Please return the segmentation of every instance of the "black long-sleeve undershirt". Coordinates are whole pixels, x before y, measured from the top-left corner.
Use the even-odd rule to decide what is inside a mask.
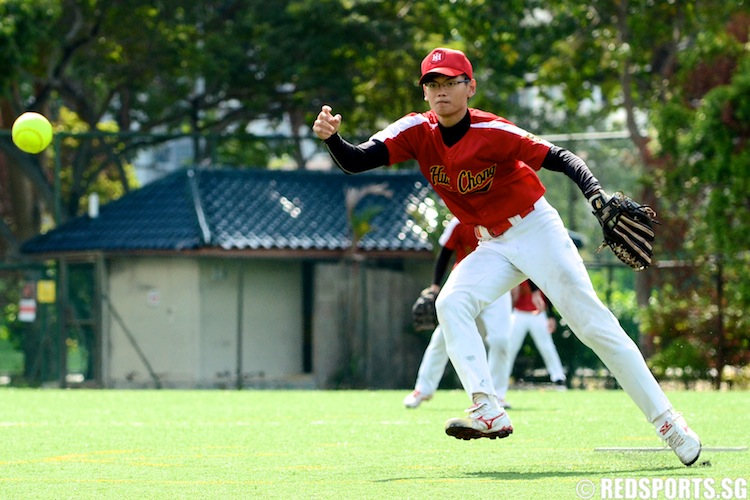
[[[442,286],[443,280],[446,273],[454,251],[446,248],[447,247],[442,247],[436,259],[434,267],[433,282],[434,285]]]
[[[337,133],[323,141],[336,165],[344,172],[348,174],[352,174],[364,172],[379,167],[388,165],[389,161],[389,153],[387,148],[383,142],[370,140],[358,145],[354,145],[346,141]]]
[[[588,167],[582,159],[568,150],[556,146],[552,146],[546,156],[542,164],[543,168],[553,171],[562,172],[574,181],[587,199],[597,192],[601,189],[600,183],[594,176]]]
[[[329,152],[334,161],[341,170],[348,174],[360,173],[389,164],[389,153],[385,144],[379,141],[369,140],[356,146],[346,141],[337,133],[324,141]],[[599,182],[582,159],[568,150],[553,145],[548,152],[542,164],[542,168],[563,173],[574,181],[587,199],[601,189]],[[441,129],[444,140],[455,144],[468,130],[466,119],[462,121],[454,127]]]

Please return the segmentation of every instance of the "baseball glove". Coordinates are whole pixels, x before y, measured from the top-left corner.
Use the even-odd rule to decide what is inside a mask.
[[[438,324],[435,305],[435,300],[438,294],[428,288],[422,291],[412,307],[412,313],[413,325],[416,331],[434,330]]]
[[[610,198],[602,191],[589,200],[594,208],[593,212],[603,229],[603,242],[597,250],[597,252],[607,245],[619,259],[637,271],[648,268],[651,264],[653,252],[652,244],[655,237],[652,224],[658,223],[655,212],[650,206],[637,203],[623,193],[618,191]]]

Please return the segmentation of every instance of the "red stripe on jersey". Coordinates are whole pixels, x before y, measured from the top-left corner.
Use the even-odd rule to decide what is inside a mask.
[[[388,147],[391,164],[416,159],[423,174],[445,202],[451,212],[466,224],[493,227],[531,207],[544,193],[545,189],[535,171],[539,169],[552,144],[539,139],[505,119],[493,114],[470,108],[471,125],[469,131],[452,148],[444,145],[438,126],[437,115],[431,111],[419,114],[414,113],[407,115],[371,137],[380,141]]]

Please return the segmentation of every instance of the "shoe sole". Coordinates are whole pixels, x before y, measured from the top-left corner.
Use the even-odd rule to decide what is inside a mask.
[[[448,426],[445,430],[447,435],[460,439],[467,440],[483,438],[497,439],[498,438],[505,438],[512,434],[513,430],[512,428],[504,428],[498,431],[486,433],[472,428],[468,428],[463,426],[456,425],[454,426]]]
[[[692,466],[699,458],[702,450],[702,444],[699,444],[699,449],[697,454],[695,458],[691,461],[689,463],[683,462],[684,465],[688,467]]]

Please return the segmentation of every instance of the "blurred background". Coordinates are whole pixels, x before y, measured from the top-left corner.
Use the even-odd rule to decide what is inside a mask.
[[[426,110],[418,84],[420,59],[437,45],[464,50],[474,65],[479,90],[469,105],[494,112],[584,158],[607,191],[621,190],[656,209],[659,218],[654,267],[638,274],[623,266],[606,249],[599,253],[600,228],[574,183],[554,172],[539,173],[568,228],[584,241],[581,252],[599,293],[640,346],[658,379],[678,387],[732,389],[750,385],[750,326],[745,312],[750,304],[750,56],[749,52],[750,6],[742,0],[619,1],[529,0],[447,2],[436,0],[224,0],[189,1],[4,0],[0,10],[0,384],[40,386],[149,387],[408,387],[428,338],[409,329],[407,308],[428,280],[436,240],[447,213],[426,189],[417,189],[407,224],[424,244],[401,254],[395,237],[381,248],[371,244],[386,195],[367,191],[369,204],[347,207],[345,197],[316,196],[345,217],[343,245],[321,229],[312,236],[329,243],[294,250],[300,269],[274,297],[251,296],[242,280],[223,291],[234,304],[229,325],[218,319],[205,285],[233,277],[239,261],[253,277],[291,255],[278,233],[270,233],[266,253],[239,246],[223,247],[210,238],[196,248],[171,247],[157,259],[195,259],[207,275],[193,281],[146,272],[124,285],[111,277],[140,265],[127,259],[154,257],[153,242],[113,248],[92,230],[73,231],[71,224],[98,217],[111,226],[124,221],[105,218],[105,207],[179,172],[273,170],[288,176],[336,171],[310,127],[322,103],[344,115],[342,134],[351,141],[362,140],[408,112]],[[554,335],[572,386],[614,385],[604,367],[561,323]],[[52,146],[38,156],[21,153],[9,140],[13,119],[28,109],[46,114],[56,130]],[[280,295],[294,304],[285,352],[251,339],[277,335],[261,304],[277,303]],[[515,379],[543,378],[541,359],[527,341],[516,365]],[[200,317],[183,316],[190,305],[170,296],[170,290],[194,289]],[[383,310],[383,290],[373,284],[398,281],[402,294]],[[34,244],[44,234],[79,240],[79,248]],[[142,307],[164,312],[155,322],[140,322]],[[184,342],[193,346],[175,360],[169,349]],[[326,302],[323,292],[341,284],[340,294]],[[174,338],[154,343],[170,327]],[[389,321],[366,312],[386,310]],[[414,165],[402,164],[392,170],[413,171]],[[261,333],[249,332],[253,323],[264,325]],[[296,361],[274,372],[291,355]],[[184,364],[204,367],[194,373]],[[273,283],[281,271],[264,278]]]

